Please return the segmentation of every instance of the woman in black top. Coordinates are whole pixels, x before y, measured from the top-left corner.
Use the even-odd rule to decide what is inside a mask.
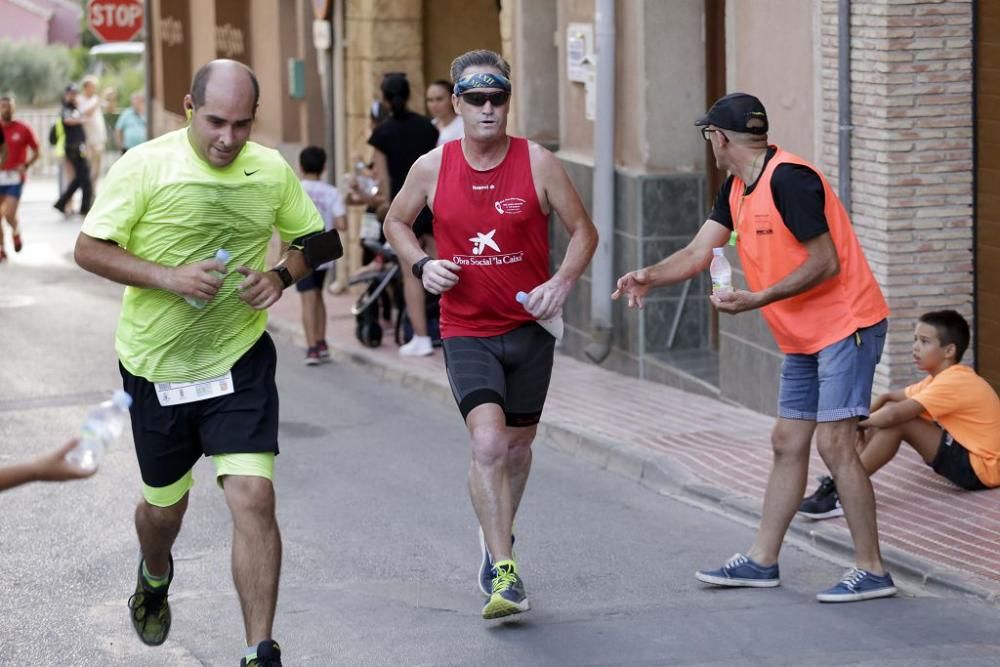
[[[383,192],[388,188],[390,203],[402,187],[409,171],[418,158],[436,147],[438,131],[427,118],[408,109],[407,104],[410,94],[410,86],[404,74],[389,74],[384,77],[381,88],[384,100],[391,110],[391,116],[373,131],[368,142],[375,149],[373,159],[375,173]],[[425,307],[425,293],[421,282],[414,277],[407,267],[403,267],[404,291],[407,312],[415,334],[410,342],[400,348],[400,353],[406,356],[426,356],[434,351],[428,334]],[[412,227],[429,257],[437,256],[432,233],[433,216],[425,206]]]

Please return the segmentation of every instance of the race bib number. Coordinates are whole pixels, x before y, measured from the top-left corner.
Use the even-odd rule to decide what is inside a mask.
[[[215,378],[185,383],[177,382],[154,382],[159,403],[163,407],[167,407],[205,400],[234,393],[234,389],[231,372],[227,372],[226,374]]]
[[[0,186],[19,185],[21,182],[21,173],[17,170],[0,170]]]

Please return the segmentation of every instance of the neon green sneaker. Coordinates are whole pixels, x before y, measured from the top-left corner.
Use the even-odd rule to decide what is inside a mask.
[[[493,619],[521,613],[530,609],[530,605],[526,596],[523,582],[517,572],[514,560],[498,561],[493,569],[492,593],[485,603],[482,612],[483,619]]]
[[[142,570],[143,562],[141,557],[138,570],[138,580],[135,592],[129,599],[128,603],[132,625],[142,642],[150,646],[157,646],[163,644],[168,636],[171,624],[171,614],[168,601],[168,589],[174,573],[172,555],[169,560],[169,577],[167,583],[161,587],[155,588],[149,585],[144,576]]]

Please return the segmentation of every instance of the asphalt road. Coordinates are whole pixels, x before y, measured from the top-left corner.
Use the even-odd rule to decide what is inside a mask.
[[[838,579],[843,566],[790,544],[782,554],[783,587],[769,590],[710,590],[692,579],[695,568],[717,565],[750,543],[753,531],[741,523],[650,491],[540,444],[517,528],[519,562],[534,609],[511,622],[483,622],[475,577],[479,558],[475,519],[465,493],[466,432],[454,407],[375,379],[357,367],[335,364],[306,368],[300,350],[278,339],[282,453],[277,462],[277,486],[285,555],[275,634],[290,665],[997,665],[999,610],[968,598],[901,595],[894,599],[844,605],[820,605],[812,596]],[[237,665],[242,651],[242,624],[229,570],[230,520],[209,461],[198,464],[190,511],[174,551],[177,573],[170,593],[175,622],[169,642],[155,650],[142,645],[132,633],[125,602],[133,589],[137,552],[131,514],[141,491],[129,437],[108,454],[99,474],[83,483],[29,485],[0,495],[0,665]],[[61,220],[41,201],[24,205],[25,251],[0,269],[0,466],[49,450],[75,433],[88,406],[120,386],[112,343],[121,288],[82,273],[68,257],[79,223]]]

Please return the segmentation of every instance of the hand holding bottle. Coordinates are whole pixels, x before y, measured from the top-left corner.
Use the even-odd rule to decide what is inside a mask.
[[[222,285],[230,255],[226,250],[220,249],[214,258],[179,266],[171,269],[167,289],[181,295],[193,307],[201,309],[214,297]]]
[[[81,430],[79,442],[65,454],[66,461],[82,469],[89,470],[97,468],[108,446],[120,437],[129,418],[129,408],[132,403],[131,395],[122,390],[117,390],[111,399],[100,404],[89,412]]]
[[[564,325],[561,314],[557,313],[555,316],[546,318],[536,318],[537,323],[542,327],[557,340],[561,340],[564,332]],[[525,292],[521,291],[515,295],[516,301],[521,304],[528,310],[528,304],[531,296]]]

